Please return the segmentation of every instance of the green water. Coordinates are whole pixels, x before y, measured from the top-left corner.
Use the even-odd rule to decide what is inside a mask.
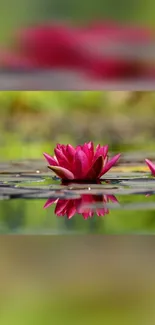
[[[51,173],[47,171],[43,161],[28,161],[9,163],[1,163],[0,168],[0,234],[11,234],[80,234],[91,233],[110,234],[155,233],[155,180],[150,177],[148,172],[108,172],[100,184],[81,184],[71,183],[62,185],[60,180],[54,177]],[[52,204],[45,209],[44,205],[49,198],[53,199]],[[114,197],[116,202],[106,199],[111,195]],[[93,216],[87,215],[86,219],[84,212],[93,212]],[[75,209],[73,215],[69,213],[73,206]],[[84,209],[79,211],[79,205]],[[60,203],[64,208],[60,210]],[[100,215],[101,211],[106,213]]]

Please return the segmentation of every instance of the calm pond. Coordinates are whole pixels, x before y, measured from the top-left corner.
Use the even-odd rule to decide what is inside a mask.
[[[100,183],[94,184],[85,183],[79,184],[76,183],[62,184],[60,180],[52,175],[45,166],[45,162],[41,160],[36,160],[4,162],[0,162],[0,234],[76,234],[95,233],[112,234],[137,233],[142,234],[155,233],[155,179],[151,178],[148,170],[143,161],[143,156],[136,157],[126,156],[119,166],[112,169],[112,172],[107,173]],[[149,158],[155,158],[152,156],[149,154]]]

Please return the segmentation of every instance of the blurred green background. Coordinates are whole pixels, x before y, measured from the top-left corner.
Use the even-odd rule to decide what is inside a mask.
[[[77,0],[79,1],[66,0],[65,2],[62,0],[56,0],[52,1],[48,0],[43,1],[39,0],[15,0],[11,2],[8,0],[0,2],[0,36],[1,42],[7,42],[14,31],[24,25],[33,24],[31,23],[56,19],[70,20],[74,22],[82,23],[92,19],[99,19],[114,20],[134,22],[150,26],[154,26],[155,12],[155,7],[154,0],[141,0],[126,2],[119,0],[117,2],[114,0],[108,0],[87,1]]]
[[[46,151],[52,154],[55,143],[70,143],[74,145],[88,141],[92,141],[103,144],[108,143],[111,151],[123,152],[138,151],[154,151],[155,147],[155,92],[137,92],[87,91],[80,92],[72,91],[63,92],[59,91],[9,91],[5,92],[1,91],[0,94],[0,160],[26,159],[33,158],[42,159],[42,152]]]

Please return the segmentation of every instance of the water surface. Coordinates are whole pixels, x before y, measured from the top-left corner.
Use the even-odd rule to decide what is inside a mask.
[[[155,180],[150,175],[146,167],[139,158],[137,168],[133,158],[131,164],[130,157],[126,157],[126,161],[105,175],[101,182],[95,183],[77,183],[73,182],[64,184],[47,169],[43,161],[36,160],[5,162],[0,162],[0,234],[50,234],[101,233],[105,234],[114,233],[155,233]],[[44,207],[48,200],[48,207]]]

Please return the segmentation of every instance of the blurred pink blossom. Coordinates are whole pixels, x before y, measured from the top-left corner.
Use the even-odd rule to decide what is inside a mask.
[[[122,25],[117,22],[108,22],[104,21],[98,22],[93,21],[84,26],[70,26],[63,23],[40,24],[21,29],[15,35],[13,40],[14,46],[5,51],[1,51],[0,58],[0,65],[9,68],[22,68],[27,69],[31,68],[40,69],[70,69],[83,72],[89,79],[121,79],[148,77],[155,77],[155,69],[153,59],[149,59],[149,55],[154,51],[149,49],[150,44],[154,44],[154,38],[155,34],[153,29],[147,27]]]

